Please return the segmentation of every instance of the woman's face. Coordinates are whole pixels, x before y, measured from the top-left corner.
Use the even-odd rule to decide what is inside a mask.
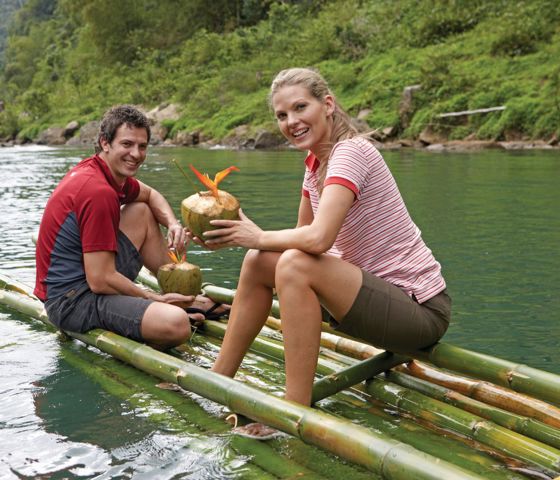
[[[272,97],[272,105],[280,130],[292,145],[301,150],[309,150],[315,153],[319,151],[320,146],[329,142],[332,125],[331,119],[334,108],[334,98],[327,94],[321,102],[312,96],[306,88],[300,85],[294,85],[280,88]]]

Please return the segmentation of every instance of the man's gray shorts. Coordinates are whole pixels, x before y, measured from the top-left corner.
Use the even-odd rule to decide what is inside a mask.
[[[152,301],[143,298],[121,295],[106,295],[93,293],[86,283],[54,299],[46,301],[45,308],[51,322],[61,329],[73,332],[83,333],[95,328],[100,328],[114,332],[137,341],[143,341],[141,333],[141,323],[144,313]],[[117,271],[134,282],[143,264],[141,256],[135,247],[125,234],[119,231],[118,238],[118,250],[115,261]]]

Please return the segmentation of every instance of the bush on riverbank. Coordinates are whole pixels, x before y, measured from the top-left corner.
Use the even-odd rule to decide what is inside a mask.
[[[356,0],[258,1],[217,2],[215,15],[207,13],[202,2],[184,0],[185,9],[177,9],[171,0],[158,2],[155,10],[146,11],[142,2],[97,0],[78,2],[74,0],[28,0],[13,22],[6,52],[0,96],[6,106],[0,117],[0,138],[18,135],[31,138],[50,125],[62,126],[75,119],[82,124],[98,118],[109,105],[127,102],[143,105],[147,110],[166,101],[182,105],[180,118],[167,123],[167,135],[172,137],[181,132],[200,131],[204,138],[222,139],[244,124],[252,131],[275,128],[265,100],[272,76],[280,69],[296,65],[315,66],[327,77],[342,103],[353,115],[369,109],[366,119],[371,128],[393,127],[400,137],[417,138],[427,128],[450,139],[547,139],[560,133],[560,4],[554,0],[495,1],[487,0],[423,1],[405,0],[366,2]],[[507,110],[447,120],[437,117],[441,113],[499,106],[505,105]],[[413,99],[413,109],[404,120],[398,112],[404,87],[421,84]]]

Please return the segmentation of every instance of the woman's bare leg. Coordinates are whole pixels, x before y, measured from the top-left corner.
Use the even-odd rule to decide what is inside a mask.
[[[286,399],[307,405],[311,402],[312,388],[319,352],[322,314],[320,305],[323,304],[336,319],[342,319],[350,309],[362,284],[362,272],[358,267],[337,258],[327,255],[312,255],[296,250],[288,250],[281,255],[276,268],[276,285],[281,307],[281,316],[284,341],[286,372]]]
[[[275,267],[281,253],[264,251],[250,250],[246,255],[241,268],[240,278],[230,313],[227,329],[218,357],[212,369],[214,371],[233,378],[251,344],[260,331],[267,319],[271,308],[274,284]]]

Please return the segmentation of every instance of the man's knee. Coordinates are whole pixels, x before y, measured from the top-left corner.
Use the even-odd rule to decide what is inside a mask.
[[[187,317],[179,320],[173,321],[170,327],[170,341],[174,346],[179,345],[185,342],[189,339],[191,335],[191,331],[190,322],[187,315]]]
[[[139,222],[144,223],[149,221],[153,218],[153,214],[148,204],[144,202],[133,202],[123,206],[121,209],[121,222],[132,222],[134,223]]]
[[[155,302],[148,309],[142,321],[142,335],[146,342],[164,344],[167,346],[175,346],[185,342],[191,335],[191,330],[189,318],[185,310],[172,305]]]

